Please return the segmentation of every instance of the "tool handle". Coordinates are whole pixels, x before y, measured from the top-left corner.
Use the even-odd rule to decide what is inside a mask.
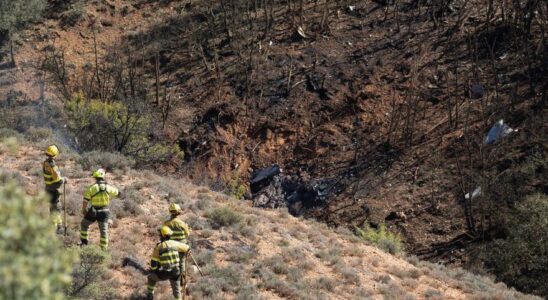
[[[63,201],[64,219],[63,221],[64,225],[64,235],[66,238],[67,234],[67,217],[66,200],[66,184],[64,180],[63,182]]]
[[[194,258],[192,254],[193,253],[189,251],[188,254],[197,268],[201,276],[205,276],[204,275],[198,264]]]

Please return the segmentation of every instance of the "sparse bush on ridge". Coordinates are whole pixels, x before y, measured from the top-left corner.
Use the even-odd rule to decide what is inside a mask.
[[[127,170],[128,168],[132,168],[135,164],[134,160],[119,153],[106,152],[100,151],[93,151],[89,152],[82,153],[78,162],[82,166],[84,170],[88,170],[92,171],[100,167],[104,168],[108,171],[119,170]]]
[[[20,147],[20,143],[19,139],[15,136],[10,136],[12,137],[8,137],[2,138],[0,140],[0,154],[7,153],[11,154],[12,155],[16,155]]]
[[[0,167],[0,183],[1,185],[5,185],[9,183],[10,182],[15,183],[21,186],[26,183],[27,180],[19,172],[15,172],[8,170],[4,169]]]
[[[399,253],[403,250],[403,246],[401,238],[396,234],[386,231],[385,225],[381,224],[378,229],[374,229],[370,227],[366,222],[362,227],[355,227],[356,234],[363,240],[369,242],[379,248],[391,254],[395,254]]]
[[[52,129],[51,128],[41,127],[37,127],[31,126],[25,133],[25,137],[31,142],[37,143],[38,142],[45,140],[50,140],[53,138],[54,134]]]
[[[206,217],[211,221],[213,226],[217,227],[221,227],[233,225],[238,223],[242,220],[242,216],[231,208],[227,206],[221,206],[207,212]]]

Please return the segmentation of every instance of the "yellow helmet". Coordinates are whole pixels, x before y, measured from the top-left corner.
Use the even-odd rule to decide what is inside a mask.
[[[160,235],[163,237],[170,237],[173,233],[173,231],[167,226],[162,226],[160,229]]]
[[[57,146],[55,145],[51,145],[47,148],[46,152],[46,156],[47,155],[51,157],[57,157],[59,154],[59,150]]]
[[[174,203],[172,203],[169,207],[169,211],[171,214],[180,213],[181,213],[182,209],[181,208],[178,204]]]
[[[98,169],[92,173],[92,177],[97,178],[104,178],[106,174],[105,170],[101,168],[99,169]]]

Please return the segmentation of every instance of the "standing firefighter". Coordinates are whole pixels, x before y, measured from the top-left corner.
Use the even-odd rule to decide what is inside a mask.
[[[160,229],[160,237],[161,241],[156,245],[151,258],[151,272],[148,276],[147,291],[147,299],[152,300],[154,297],[154,289],[157,282],[165,280],[169,280],[172,288],[173,295],[176,300],[182,300],[181,285],[181,281],[182,271],[180,267],[184,254],[190,251],[190,247],[186,244],[178,241],[170,240],[173,232],[168,226],[162,226]]]
[[[170,219],[164,222],[163,226],[167,226],[171,229],[173,233],[170,239],[176,241],[182,242],[188,244],[187,239],[190,234],[190,229],[188,225],[177,217],[183,212],[181,208],[177,203],[172,203],[169,207]],[[180,269],[184,275],[186,267],[185,262],[186,260],[184,255],[182,255]]]
[[[110,197],[115,197],[120,195],[118,189],[113,186],[108,184],[105,180],[105,169],[98,169],[91,175],[96,179],[96,183],[88,187],[84,194],[84,200],[82,204],[82,211],[84,217],[81,223],[81,228],[80,235],[82,245],[88,245],[88,227],[97,220],[100,231],[100,245],[103,250],[108,249],[108,228],[109,214],[110,214],[108,206],[110,201]]]
[[[172,203],[169,207],[170,219],[162,225],[169,227],[173,232],[171,239],[172,240],[178,241],[186,243],[186,240],[190,234],[190,230],[188,225],[177,217],[182,213],[182,209],[178,204]]]
[[[63,184],[67,182],[67,179],[62,177],[59,169],[54,159],[59,155],[59,151],[57,145],[51,145],[47,148],[45,153],[47,157],[42,166],[46,193],[48,194],[50,202],[50,214],[53,222],[59,232],[62,226],[62,220],[59,208],[58,206],[61,193],[60,190]]]

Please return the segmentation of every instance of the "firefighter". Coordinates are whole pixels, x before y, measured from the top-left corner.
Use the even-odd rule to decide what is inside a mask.
[[[84,199],[82,203],[82,212],[84,217],[81,223],[81,229],[80,233],[81,241],[81,245],[88,245],[88,230],[90,225],[97,220],[100,231],[100,245],[103,250],[107,250],[108,246],[108,225],[110,213],[109,208],[110,198],[119,196],[119,192],[117,188],[107,183],[105,180],[106,173],[104,169],[98,169],[91,174],[97,180],[94,184],[88,187],[84,194]]]
[[[157,244],[153,252],[150,263],[151,271],[147,279],[147,299],[150,300],[154,299],[154,290],[156,283],[160,281],[169,280],[172,288],[172,292],[175,299],[178,300],[182,299],[181,286],[181,277],[183,274],[181,268],[181,261],[186,253],[190,251],[190,247],[186,244],[175,240],[170,240],[174,232],[167,226],[162,226],[159,231],[161,241]]]
[[[59,169],[54,159],[59,156],[59,148],[55,145],[51,145],[45,150],[46,158],[42,166],[45,185],[45,190],[49,197],[50,203],[50,216],[59,233],[62,227],[62,220],[59,205],[59,199],[61,195],[61,187],[68,182],[67,178],[62,177]]]
[[[163,225],[169,227],[173,232],[172,237],[171,235],[171,240],[174,240],[186,243],[186,240],[190,234],[190,230],[188,225],[177,217],[183,212],[181,208],[177,203],[172,203],[169,207],[170,219],[166,221]]]

